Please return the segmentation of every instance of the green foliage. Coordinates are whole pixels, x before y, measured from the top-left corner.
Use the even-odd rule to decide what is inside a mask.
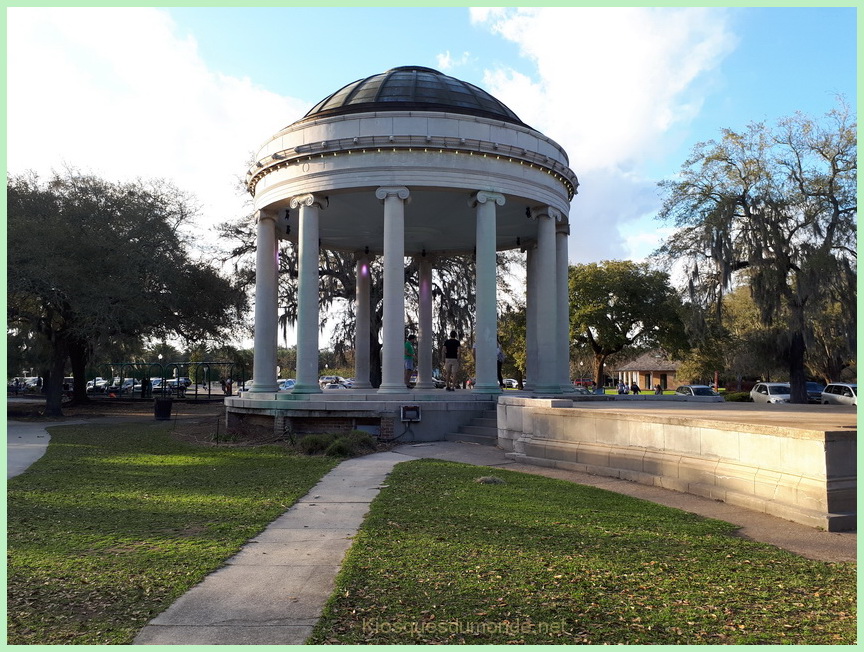
[[[43,182],[34,175],[10,176],[7,181],[8,328],[45,342],[50,362],[49,413],[59,413],[59,385],[68,359],[76,379],[75,396],[83,400],[86,364],[95,348],[131,342],[136,348],[144,337],[176,336],[198,342],[226,335],[245,306],[244,296],[208,262],[190,260],[190,242],[182,234],[191,225],[192,200],[164,181],[116,183],[70,171]]]
[[[723,393],[724,400],[728,402],[752,402],[749,392],[731,392],[729,393]]]
[[[354,457],[376,451],[376,443],[368,433],[356,429],[346,434],[342,435],[331,433],[315,433],[302,436],[297,440],[296,449],[304,455],[325,455],[331,457]]]
[[[782,332],[772,340],[788,370],[793,402],[806,402],[806,350],[821,338],[838,352],[841,365],[854,358],[857,291],[857,126],[851,110],[842,103],[820,122],[799,114],[782,120],[773,129],[762,123],[750,124],[742,133],[724,129],[720,139],[698,144],[675,179],[660,183],[666,194],[660,216],[677,227],[659,253],[685,270],[690,301],[706,309],[719,310],[726,292],[740,282],[749,286],[761,321],[767,327],[775,326]],[[825,323],[827,315],[836,327],[835,334],[817,333],[814,325]],[[822,373],[836,368],[837,360],[830,351]]]
[[[107,425],[67,426],[51,430],[52,441],[45,455],[23,474],[7,481],[7,643],[11,645],[129,644],[144,625],[239,550],[241,546],[300,498],[337,462],[327,458],[303,458],[277,447],[197,447],[172,440],[167,425]]]
[[[666,273],[650,269],[647,264],[639,264],[629,261],[604,261],[600,263],[569,266],[570,329],[571,337],[575,345],[587,348],[594,356],[594,378],[598,385],[603,386],[604,367],[608,358],[619,353],[628,354],[641,349],[663,347],[672,355],[686,348],[686,336],[680,316],[680,303]]]
[[[334,433],[315,433],[303,435],[297,440],[297,450],[304,455],[318,455],[324,453],[335,441],[337,437]]]
[[[817,562],[735,536],[735,526],[598,489],[524,473],[495,469],[503,484],[479,484],[477,466],[423,459],[397,465],[373,504],[337,579],[336,588],[308,644],[418,645],[433,644],[596,644],[853,644],[856,640],[856,565]]]

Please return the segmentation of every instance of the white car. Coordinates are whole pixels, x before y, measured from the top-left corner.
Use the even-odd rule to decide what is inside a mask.
[[[766,382],[756,383],[749,395],[753,401],[757,403],[769,403],[773,404],[784,403],[789,403],[791,396],[791,388],[788,383]]]
[[[679,387],[675,390],[675,394],[689,396],[697,396],[716,397],[720,395],[709,386],[705,385],[684,385]]]
[[[296,379],[278,379],[277,384],[279,390],[284,391],[288,391],[293,389],[296,383]]]
[[[857,406],[857,384],[839,383],[831,383],[825,387],[821,394],[821,404],[840,404]]]

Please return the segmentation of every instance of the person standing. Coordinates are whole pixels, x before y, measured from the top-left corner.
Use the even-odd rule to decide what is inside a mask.
[[[446,391],[455,391],[456,377],[459,370],[459,354],[461,345],[458,339],[456,339],[457,334],[455,330],[450,332],[449,339],[445,340],[443,347],[444,361],[444,373],[445,387]]]
[[[409,334],[405,343],[404,359],[405,373],[405,381],[406,387],[410,389],[411,387],[410,381],[413,374],[416,354],[414,344],[416,337],[414,334]]]
[[[500,389],[504,389],[504,385],[502,371],[503,362],[505,358],[505,356],[499,340],[496,339],[497,352],[496,357],[497,365],[497,377]]]

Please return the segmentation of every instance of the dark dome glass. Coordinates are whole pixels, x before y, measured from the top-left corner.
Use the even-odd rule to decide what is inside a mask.
[[[519,125],[525,125],[509,108],[482,89],[429,68],[414,66],[406,66],[392,69],[354,82],[343,87],[314,106],[304,117],[306,119],[353,113],[379,111],[437,111],[464,114],[502,120]]]

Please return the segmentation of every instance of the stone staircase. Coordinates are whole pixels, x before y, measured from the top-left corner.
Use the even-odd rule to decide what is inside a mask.
[[[460,426],[457,432],[445,434],[445,440],[450,441],[459,441],[493,446],[497,445],[497,409],[483,411],[482,416],[473,418],[467,425]]]

